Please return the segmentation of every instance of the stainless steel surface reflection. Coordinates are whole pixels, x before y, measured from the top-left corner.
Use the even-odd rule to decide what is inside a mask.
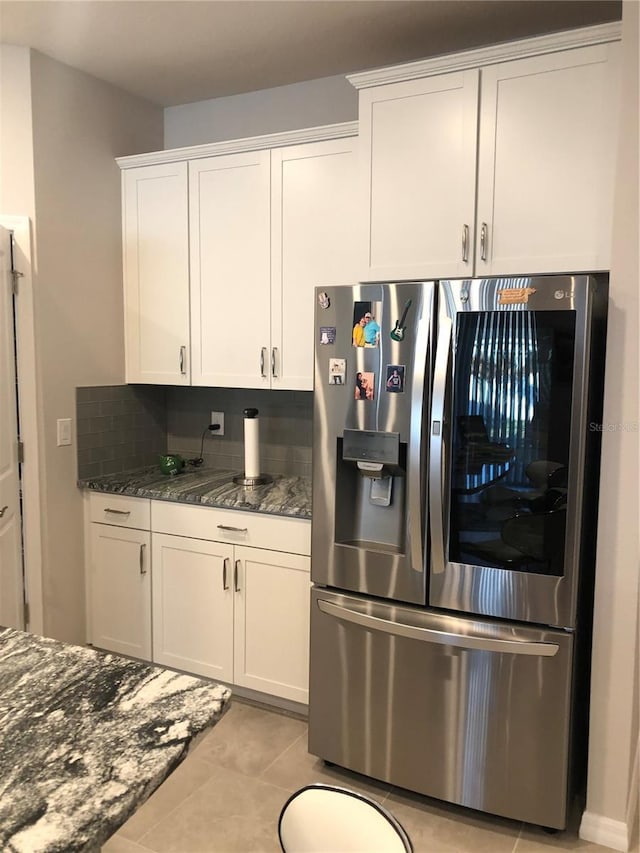
[[[342,766],[414,791],[498,815],[559,828],[564,826],[568,778],[567,742],[570,722],[570,689],[574,636],[554,629],[536,629],[434,613],[409,605],[394,605],[316,588],[312,591],[311,631],[314,654],[310,687],[310,751]],[[363,625],[353,620],[354,615],[366,617]]]

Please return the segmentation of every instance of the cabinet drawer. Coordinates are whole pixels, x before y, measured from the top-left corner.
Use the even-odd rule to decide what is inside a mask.
[[[305,555],[310,555],[310,531],[311,525],[309,520],[215,508],[156,501],[151,501],[152,531],[213,541],[219,541]]]
[[[90,518],[92,522],[105,523],[118,526],[146,530],[150,530],[150,503],[149,499],[127,497],[119,495],[91,492],[89,496]]]

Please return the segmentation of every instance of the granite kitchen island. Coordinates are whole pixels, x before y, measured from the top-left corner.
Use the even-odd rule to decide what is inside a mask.
[[[53,853],[59,851],[96,851],[184,759],[195,739],[218,721],[229,703],[229,688],[133,660],[0,627],[0,849],[20,853]]]

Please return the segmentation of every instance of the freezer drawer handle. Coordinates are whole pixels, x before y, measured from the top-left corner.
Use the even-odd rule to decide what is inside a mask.
[[[452,633],[400,623],[393,622],[336,605],[323,599],[318,599],[318,608],[325,614],[368,628],[411,639],[459,648],[493,652],[548,657],[555,656],[559,648],[557,644],[505,640],[489,637],[478,637]]]

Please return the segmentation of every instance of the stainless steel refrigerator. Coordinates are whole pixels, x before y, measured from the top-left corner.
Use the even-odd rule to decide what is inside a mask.
[[[400,787],[487,812],[552,828],[565,828],[571,796],[578,791],[585,772],[589,661],[607,295],[607,277],[592,274],[430,282],[381,283],[316,291],[309,750],[320,758]]]

